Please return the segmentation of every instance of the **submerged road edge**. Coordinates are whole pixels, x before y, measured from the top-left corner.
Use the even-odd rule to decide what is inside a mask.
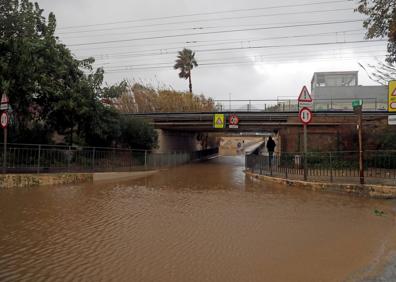
[[[75,184],[91,182],[93,181],[93,173],[55,173],[53,174],[8,174],[0,175],[0,188],[23,188],[39,186],[46,186],[68,184]]]
[[[110,182],[118,180],[131,180],[149,176],[157,172],[153,170],[154,171],[144,171],[122,172],[109,172],[87,173],[64,173],[42,174],[8,174],[0,175],[0,188],[22,188],[44,186],[75,184],[99,182]]]
[[[305,181],[297,180],[286,179],[262,175],[250,172],[245,170],[245,174],[249,177],[260,180],[266,182],[272,182],[282,184],[288,186],[306,190],[322,192],[327,192],[336,193],[347,194],[383,199],[396,199],[396,186],[386,186],[366,184],[365,185],[355,184],[342,184],[336,183],[314,182],[309,182]]]

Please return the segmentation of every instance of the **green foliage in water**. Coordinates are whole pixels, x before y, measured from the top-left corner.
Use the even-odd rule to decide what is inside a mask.
[[[375,215],[378,216],[384,216],[385,214],[385,212],[381,210],[375,209],[374,212]]]

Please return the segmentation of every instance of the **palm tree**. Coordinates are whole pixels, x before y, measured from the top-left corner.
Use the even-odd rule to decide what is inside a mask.
[[[196,60],[195,59],[195,52],[189,49],[184,48],[183,50],[178,52],[176,63],[174,66],[174,69],[178,69],[180,70],[179,75],[180,78],[189,79],[189,88],[191,94],[192,92],[191,71],[193,68],[198,66],[198,64]]]

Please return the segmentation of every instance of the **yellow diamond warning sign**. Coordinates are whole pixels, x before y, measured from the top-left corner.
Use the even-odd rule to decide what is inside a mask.
[[[396,81],[390,81],[389,84],[389,90],[388,107],[388,111],[391,112],[396,112]]]
[[[213,124],[214,128],[221,129],[225,128],[225,115],[223,114],[215,114],[214,117]]]

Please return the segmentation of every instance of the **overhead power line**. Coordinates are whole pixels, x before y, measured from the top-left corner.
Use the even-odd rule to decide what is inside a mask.
[[[144,67],[132,68],[116,69],[108,71],[105,70],[105,73],[123,73],[132,71],[147,70],[165,69],[174,70],[169,65],[167,66],[162,66]],[[225,66],[249,65],[255,65],[259,62],[234,61],[236,62],[213,63],[201,64],[200,63],[200,67],[204,67]],[[381,55],[373,56],[369,55],[367,56],[351,57],[347,57],[339,59],[333,57],[329,58],[316,59],[308,60],[310,62],[327,61],[332,60],[330,61],[338,60],[340,61],[355,60],[363,58],[382,58],[387,56],[385,55]],[[286,60],[276,60],[276,62],[291,62],[294,60],[288,59]]]
[[[235,60],[244,59],[250,62],[260,63],[266,60],[271,59],[287,59],[312,57],[327,58],[332,58],[336,59],[339,57],[351,56],[351,54],[342,54],[331,56],[328,53],[324,56],[319,54],[295,53],[294,52],[286,54],[284,53],[267,55],[269,54],[263,54],[251,57],[247,56],[218,58],[214,59],[209,59],[203,60],[198,65],[204,65],[208,63],[216,63],[231,62],[235,62]],[[125,65],[111,65],[106,67],[106,70],[118,69],[123,68],[128,68],[156,66],[167,66],[170,68],[172,68],[174,64],[173,62],[157,62],[155,63],[148,63]],[[382,56],[386,55],[383,50],[379,50],[374,53],[372,53],[368,56],[374,56],[378,55]],[[367,54],[367,52],[364,51],[360,52],[353,52],[353,55],[363,54]]]
[[[246,47],[226,48],[206,49],[198,50],[195,52],[211,52],[227,50],[239,50],[244,49],[251,50],[258,49],[275,48],[296,47],[320,46],[327,45],[347,44],[356,43],[386,42],[388,40],[384,40],[378,39],[380,40],[361,40],[351,41],[335,42],[331,42],[309,43],[293,44],[285,45],[266,45],[258,46]]]
[[[204,57],[200,56],[199,64],[209,62],[226,60],[227,61],[232,61],[238,59],[248,59],[259,62],[265,59],[281,58],[290,57],[312,57],[333,56],[334,58],[351,54],[350,49],[326,49],[322,50],[309,51],[309,52],[300,50],[300,51],[279,52],[271,53],[257,53],[249,55],[237,56],[234,54],[233,56],[229,57],[216,56],[215,58],[211,57]],[[150,60],[142,62],[137,62],[134,58],[132,62],[128,62],[128,58],[121,61],[129,65],[117,65],[118,61],[106,62],[102,62],[95,61],[95,66],[106,66],[106,70],[117,67],[140,66],[163,65],[173,65],[172,58],[167,58],[166,61],[161,61],[153,62]],[[384,48],[374,50],[366,49],[360,49],[357,51],[353,50],[352,52],[354,55],[359,54],[368,54],[373,55],[378,53],[382,53],[386,52]],[[378,46],[359,46],[364,48],[374,47],[378,48]]]
[[[204,46],[204,45],[194,45],[200,43],[211,42],[211,44],[204,44],[207,46],[229,44],[245,44],[249,42],[262,41],[270,39],[275,39],[270,37],[265,38],[261,38],[257,37],[240,38],[236,39],[221,39],[199,40],[173,41],[164,43],[165,42],[155,42],[147,44],[139,45],[125,45],[109,46],[93,47],[77,48],[73,48],[74,51],[87,51],[109,49],[128,48],[145,47],[160,46],[160,48],[153,49],[149,50],[141,50],[138,52],[157,51],[164,50],[168,50],[171,48],[167,45],[175,45],[179,47],[181,46],[189,45],[189,48],[193,47]],[[336,30],[329,32],[325,32],[322,34],[328,34],[341,35],[346,33],[350,34],[360,32],[358,33],[364,35],[364,31],[363,27],[358,29]],[[316,36],[316,33],[312,34],[305,34],[307,37],[311,35]],[[291,36],[286,36],[291,38]]]
[[[271,40],[288,39],[301,38],[314,37],[326,35],[336,35],[339,33],[345,33],[349,32],[360,31],[360,29],[356,29],[354,30],[339,31],[325,32],[315,33],[284,36],[280,36],[261,38],[253,38],[241,40],[213,40],[213,43],[207,44],[202,44],[194,45],[194,48],[201,47],[216,46],[220,45],[237,44],[245,45],[254,42],[264,41]],[[180,46],[178,47],[169,48],[164,47],[160,48],[144,50],[141,50],[133,52],[121,52],[108,54],[104,54],[90,55],[93,57],[104,56],[111,57],[115,57],[119,55],[139,55],[144,54],[148,52],[157,52],[162,54],[167,53],[171,51],[179,50]],[[182,44],[186,42],[182,42]]]
[[[190,36],[205,35],[216,34],[229,33],[249,31],[267,30],[274,29],[293,28],[297,27],[318,26],[338,24],[349,23],[362,22],[362,20],[348,20],[344,21],[324,22],[317,23],[303,24],[286,25],[280,26],[265,27],[253,28],[239,29],[227,30],[207,32],[191,33],[171,35],[158,36],[148,37],[137,38],[125,39],[105,41],[102,41],[83,43],[67,45],[72,47],[77,46],[97,45],[101,44],[105,44],[136,41],[146,40],[159,39],[172,38]]]
[[[270,17],[286,15],[300,15],[316,13],[338,12],[343,11],[354,11],[350,8],[341,8],[339,9],[324,9],[311,11],[291,12],[274,13],[270,14],[251,15],[236,17],[227,17],[210,19],[198,20],[180,21],[163,23],[159,23],[142,25],[121,27],[116,27],[96,29],[75,31],[65,32],[61,32],[57,34],[62,35],[76,34],[98,32],[107,31],[122,30],[134,28],[143,28],[159,26],[163,27],[167,25],[182,25],[195,23],[219,21],[244,19]],[[195,27],[197,29],[203,29],[204,27]],[[218,28],[216,27],[206,27],[204,28]],[[195,29],[192,27],[188,29]],[[186,28],[182,29],[186,31]],[[219,27],[224,27],[223,25]]]
[[[330,49],[310,51],[309,52],[300,50],[301,51],[296,51],[268,53],[257,53],[249,55],[234,54],[227,56],[206,57],[200,56],[199,64],[209,62],[226,60],[227,61],[234,61],[237,59],[247,59],[252,60],[258,62],[269,59],[279,58],[296,57],[321,57],[325,56],[337,58],[341,56],[351,55],[352,52],[354,55],[361,54],[369,54],[373,56],[379,53],[383,54],[385,52],[386,54],[385,48],[373,50],[365,49],[361,49],[357,51],[348,49]],[[109,70],[109,68],[121,67],[125,67],[165,65],[173,66],[172,58],[166,58],[166,61],[156,61],[148,60],[140,62],[134,59],[130,58],[126,58],[121,61],[126,65],[117,65],[120,63],[118,60],[110,62],[101,62],[95,61],[95,65],[103,67],[105,66],[106,70]],[[362,47],[368,48],[371,47],[364,46],[359,46]],[[378,46],[370,46],[374,47],[378,48]],[[132,61],[127,60],[132,59]]]
[[[266,49],[275,48],[306,47],[319,46],[323,46],[354,44],[372,43],[376,43],[380,42],[383,43],[388,40],[382,39],[384,40],[379,39],[377,40],[358,40],[354,41],[332,42],[309,43],[291,44],[265,45],[250,47],[235,47],[225,48],[205,49],[201,49],[195,50],[196,53],[207,52],[215,53],[227,51],[254,50]],[[139,57],[161,55],[157,53],[147,53],[145,54],[134,55],[124,56],[127,58],[137,56]]]
[[[346,3],[346,0],[335,0],[331,1],[327,1],[304,3],[291,5],[289,4],[273,6],[261,7],[241,9],[236,9],[216,11],[203,13],[199,13],[183,14],[170,16],[158,17],[146,18],[131,20],[118,21],[110,22],[100,23],[85,25],[81,25],[67,26],[59,29],[59,30],[81,28],[86,27],[110,25],[127,23],[138,22],[144,22],[149,21],[170,19],[184,17],[202,16],[222,14],[238,12],[243,12],[252,11],[273,9],[303,7],[308,6],[328,4],[341,3]]]

